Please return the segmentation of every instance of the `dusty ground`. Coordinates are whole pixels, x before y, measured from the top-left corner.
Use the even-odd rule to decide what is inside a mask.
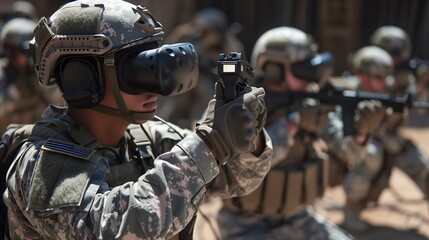
[[[398,240],[429,240],[429,206],[427,202],[423,200],[424,196],[410,179],[398,169],[394,169],[390,182],[390,187],[383,192],[377,205],[367,208],[362,214],[363,219],[371,224],[371,230],[364,234],[352,234],[358,240],[377,240],[381,239]],[[341,227],[341,223],[343,219],[342,207],[345,201],[344,194],[340,186],[328,190],[323,198],[315,204],[316,210]],[[216,238],[213,233],[217,228],[213,220],[220,205],[219,199],[214,199],[201,208],[201,212],[205,214],[199,216],[195,230],[195,240],[215,240]],[[404,128],[402,133],[414,140],[417,145],[429,156],[429,114],[422,116],[413,116],[410,121],[408,127]]]

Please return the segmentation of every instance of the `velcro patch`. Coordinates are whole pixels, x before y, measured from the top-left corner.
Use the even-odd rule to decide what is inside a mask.
[[[88,148],[68,142],[55,139],[48,139],[48,141],[42,146],[42,150],[54,152],[82,159],[89,160],[92,155],[94,151]]]

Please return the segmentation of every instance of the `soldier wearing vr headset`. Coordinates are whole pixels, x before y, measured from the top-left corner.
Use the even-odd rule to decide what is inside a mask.
[[[317,216],[309,206],[323,193],[327,183],[327,163],[326,154],[319,149],[319,132],[326,121],[326,114],[329,109],[320,106],[315,99],[308,99],[294,103],[282,101],[285,104],[278,104],[277,97],[287,99],[289,93],[297,91],[312,91],[317,90],[317,81],[323,82],[330,74],[333,59],[329,53],[317,53],[317,46],[309,35],[298,29],[290,27],[279,27],[269,30],[259,37],[252,52],[252,63],[255,67],[256,74],[261,77],[263,86],[266,91],[266,102],[268,114],[266,129],[272,140],[274,148],[272,167],[261,185],[251,195],[224,200],[223,205],[218,214],[218,222],[221,239],[350,239],[350,237],[340,229],[321,217]]]
[[[272,152],[271,140],[263,129],[266,113],[263,101],[264,89],[246,87],[238,98],[227,102],[217,98],[210,100],[206,116],[194,132],[185,130],[154,117],[157,95],[169,96],[189,90],[198,83],[198,64],[196,52],[190,43],[160,45],[163,35],[162,27],[145,7],[118,0],[79,0],[63,6],[48,19],[42,18],[35,29],[35,36],[31,44],[39,81],[43,85],[58,84],[69,108],[49,107],[42,120],[33,125],[26,125],[10,129],[3,137],[2,146],[8,146],[4,159],[12,162],[7,177],[7,189],[3,196],[8,209],[10,239],[190,239],[197,210],[207,193],[228,197],[247,194],[258,186],[269,169]]]
[[[167,36],[165,41],[170,43],[181,42],[189,42],[193,44],[198,54],[200,76],[198,85],[188,93],[168,98],[163,98],[160,102],[162,108],[159,112],[158,115],[184,128],[194,129],[196,120],[200,120],[204,113],[207,103],[211,100],[212,96],[215,91],[214,84],[218,78],[216,67],[218,63],[219,53],[240,52],[244,52],[243,44],[239,40],[233,31],[228,19],[224,12],[215,8],[206,8],[197,12],[190,21],[179,25]]]

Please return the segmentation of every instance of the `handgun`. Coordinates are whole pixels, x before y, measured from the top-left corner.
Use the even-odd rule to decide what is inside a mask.
[[[216,97],[220,98],[226,101],[231,101],[235,99],[240,95],[244,88],[244,87],[249,85],[252,81],[254,75],[254,71],[250,64],[243,58],[241,53],[237,52],[231,52],[228,56],[224,53],[219,54],[218,67],[218,80],[216,84]]]

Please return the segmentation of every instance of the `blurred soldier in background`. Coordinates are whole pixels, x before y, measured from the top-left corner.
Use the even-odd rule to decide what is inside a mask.
[[[215,89],[214,85],[217,79],[217,66],[220,53],[240,52],[244,54],[244,49],[243,44],[237,39],[237,24],[230,25],[225,13],[218,9],[212,8],[207,8],[198,12],[189,23],[185,23],[177,26],[165,40],[166,43],[185,42],[191,42],[195,47],[198,55],[200,66],[200,73],[199,82],[196,88],[185,94],[169,98],[161,98],[159,102],[162,106],[161,111],[159,113],[160,116],[169,120],[184,128],[193,129],[195,126],[195,121],[201,118],[208,102],[213,97]]]
[[[395,66],[394,73],[395,82],[389,85],[389,92],[396,94],[408,94],[406,93],[416,94],[416,98],[420,101],[428,101],[429,99],[428,91],[429,83],[429,62],[412,56],[412,44],[409,35],[402,29],[396,26],[388,25],[379,27],[375,30],[370,39],[372,45],[378,46],[388,52],[392,58]],[[423,111],[421,108],[419,112]]]
[[[369,230],[369,224],[360,218],[360,214],[369,202],[377,202],[381,193],[388,185],[392,167],[396,166],[405,172],[420,188],[424,193],[428,194],[429,174],[429,168],[428,161],[410,140],[406,139],[399,135],[398,130],[403,125],[407,118],[407,111],[400,113],[394,113],[391,109],[383,107],[382,110],[387,113],[380,115],[381,111],[371,114],[373,118],[377,116],[385,116],[380,126],[375,119],[360,122],[363,133],[358,134],[360,146],[356,145],[352,151],[348,151],[340,146],[344,145],[342,136],[330,137],[324,137],[331,151],[332,158],[342,159],[350,168],[344,180],[344,188],[346,195],[344,226],[348,231],[361,232]],[[394,62],[390,55],[381,48],[374,46],[368,46],[360,49],[354,54],[352,59],[353,71],[356,75],[347,79],[341,79],[334,82],[337,87],[369,92],[388,93],[395,88],[394,78],[390,75],[394,73]],[[322,136],[327,136],[333,132],[339,133],[343,130],[335,130],[334,124],[327,127]],[[375,101],[377,106],[381,105],[380,101]],[[367,106],[367,113],[373,107]],[[405,89],[407,86],[402,85]]]
[[[34,5],[31,3],[27,1],[15,1],[8,7],[6,7],[0,10],[0,31],[4,24],[11,19],[19,17],[20,18],[24,18],[36,21],[38,20],[38,12]],[[0,51],[0,56],[3,57],[3,53],[1,52]]]
[[[262,35],[257,41],[253,50],[251,62],[255,66],[256,76],[262,79],[263,86],[266,91],[266,104],[269,117],[265,126],[273,142],[274,152],[272,167],[264,181],[254,192],[247,196],[234,198],[223,201],[223,205],[218,214],[218,222],[221,239],[351,239],[348,235],[336,226],[314,212],[311,206],[318,197],[322,195],[327,184],[327,156],[320,141],[319,134],[325,123],[328,110],[318,104],[315,99],[306,99],[302,101],[285,101],[291,92],[317,91],[317,85],[314,81],[322,81],[330,76],[332,62],[331,55],[317,54],[317,47],[310,36],[298,29],[290,27],[280,27],[271,29]]]
[[[2,133],[10,123],[33,123],[39,119],[46,106],[51,103],[59,104],[61,96],[57,87],[45,89],[40,87],[36,79],[33,62],[28,53],[29,43],[33,36],[33,31],[36,25],[35,21],[25,18],[13,18],[6,23],[0,34],[0,45],[5,55],[0,71],[0,132]]]

